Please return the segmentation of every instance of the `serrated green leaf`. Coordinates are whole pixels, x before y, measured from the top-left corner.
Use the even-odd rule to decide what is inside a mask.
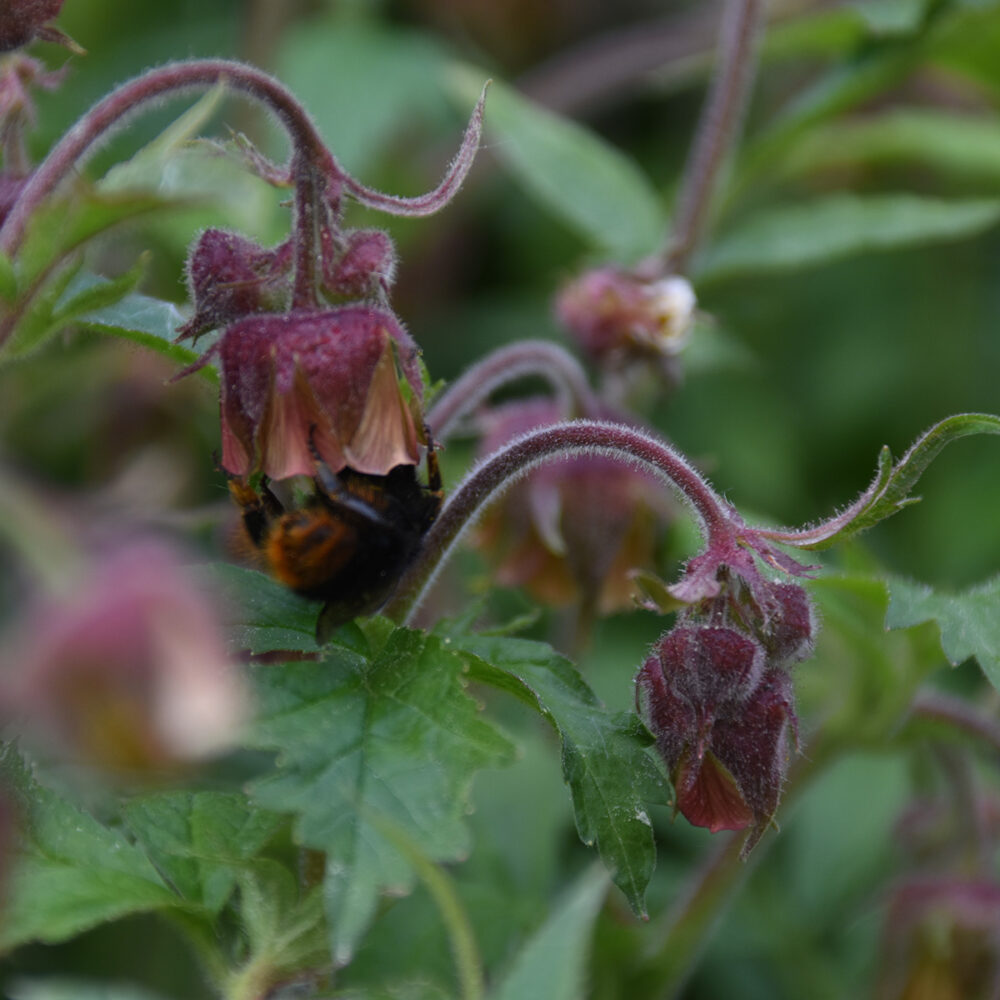
[[[346,963],[370,920],[380,891],[407,892],[416,879],[410,862],[379,828],[396,827],[433,861],[454,861],[470,849],[464,815],[471,778],[477,770],[509,761],[513,748],[499,732],[481,718],[463,688],[464,663],[440,639],[397,628],[372,657],[344,648],[330,648],[321,661],[255,668],[260,713],[250,735],[251,745],[280,751],[278,771],[254,784],[253,795],[266,808],[293,813],[300,842],[327,853],[325,901],[334,962]]]
[[[123,804],[123,817],[133,834],[162,874],[186,901],[217,914],[225,904],[235,887],[239,872],[248,868],[252,859],[282,824],[284,818],[252,806],[243,795],[235,793],[176,791],[135,798]]]
[[[974,656],[990,683],[1000,690],[1000,575],[984,583],[958,593],[939,592],[930,586],[894,577],[888,579],[890,602],[885,621],[887,629],[905,628],[929,621],[936,623],[940,630],[942,651],[954,666]]]
[[[230,634],[235,648],[257,654],[286,650],[314,652],[319,650],[316,640],[316,622],[320,606],[318,602],[306,600],[261,572],[237,566],[221,564],[210,567],[210,576],[228,598]]]
[[[583,127],[534,104],[511,88],[494,80],[486,97],[485,130],[497,155],[545,207],[559,215],[594,246],[621,259],[630,259],[653,252],[665,238],[668,223],[661,199],[632,160]],[[464,105],[475,99],[489,74],[466,67],[456,67],[451,74],[452,88]]]
[[[696,278],[703,283],[738,276],[803,268],[860,253],[963,238],[982,232],[1000,221],[1000,199],[945,200],[905,194],[860,196],[843,193],[817,198],[809,202],[760,212],[735,229],[723,235],[695,262]]]
[[[131,914],[181,905],[180,898],[167,887],[144,853],[121,836],[35,781],[29,768],[12,746],[6,744],[0,752],[0,778],[17,800],[21,840],[11,876],[0,932],[0,948],[5,950],[29,941],[60,942],[99,924]]]
[[[458,634],[450,636],[455,647],[477,658],[472,668],[473,677],[515,694],[545,714],[561,737],[563,774],[572,795],[578,832],[585,844],[594,845],[619,888],[637,913],[644,914],[644,894],[655,863],[655,847],[651,824],[646,810],[649,804],[666,804],[668,797],[665,780],[647,750],[651,740],[635,715],[613,715],[606,710],[569,661],[544,644],[520,639]]]
[[[833,123],[811,131],[788,152],[778,168],[786,177],[823,169],[838,169],[860,165],[901,162],[912,162],[960,179],[980,179],[995,183],[1000,180],[1000,120],[983,115],[960,115],[927,109],[911,108],[850,121]]]
[[[558,906],[546,922],[526,944],[517,956],[511,969],[491,995],[491,1000],[574,1000],[585,995],[586,965],[593,925],[608,889],[607,877],[602,870],[587,872]]]

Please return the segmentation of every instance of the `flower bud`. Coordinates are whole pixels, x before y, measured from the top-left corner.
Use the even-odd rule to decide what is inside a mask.
[[[9,51],[26,45],[36,38],[65,45],[74,49],[74,44],[61,31],[47,23],[57,17],[65,0],[0,0],[0,52]]]
[[[687,279],[677,276],[652,281],[644,280],[614,268],[606,267],[587,272],[564,287],[557,298],[556,309],[558,319],[571,333],[585,352],[599,365],[613,365],[634,360],[648,360],[676,354],[685,346],[691,325],[696,299]]]
[[[346,235],[346,249],[328,269],[324,282],[331,294],[348,299],[355,299],[371,297],[381,291],[388,291],[394,275],[396,260],[395,248],[389,236],[380,230],[354,230]]]
[[[806,659],[812,652],[816,628],[813,607],[803,587],[792,583],[772,583],[765,588],[767,599],[767,619],[761,631],[761,639],[767,649],[771,665],[788,664]]]
[[[768,670],[764,649],[757,640],[734,628],[709,626],[678,626],[661,638],[638,673],[636,694],[639,711],[655,739],[675,787],[676,807],[693,825],[707,827],[710,831],[751,829],[743,850],[748,851],[762,835],[777,806],[787,763],[789,727],[796,724],[790,678],[781,670]]]
[[[417,347],[390,312],[366,306],[351,306],[319,312],[296,312],[247,318],[227,328],[219,344],[222,378],[222,466],[237,477],[260,471],[274,479],[315,474],[314,450],[333,473],[347,467],[361,473],[385,475],[398,465],[416,465],[420,459],[418,428],[423,429],[419,406],[422,390]]]
[[[226,653],[219,625],[192,581],[187,578],[172,552],[157,542],[136,541],[114,552],[93,568],[72,597],[34,609],[14,674],[12,702],[31,725],[32,734],[40,732],[73,757],[113,770],[156,769],[223,749],[234,739],[244,711],[243,689]]]
[[[189,293],[195,308],[194,315],[179,331],[179,339],[189,338],[196,339],[202,333],[225,326],[244,317],[264,312],[275,312],[283,308],[289,300],[291,287],[290,273],[292,261],[291,244],[287,242],[270,251],[236,234],[216,229],[208,229],[201,236],[189,256],[187,267]]]

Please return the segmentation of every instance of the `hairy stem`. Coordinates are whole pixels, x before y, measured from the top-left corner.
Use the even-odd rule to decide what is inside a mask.
[[[474,364],[439,396],[427,414],[427,422],[437,438],[443,441],[450,435],[461,420],[472,412],[495,390],[508,383],[527,376],[536,375],[547,379],[573,415],[592,416],[596,409],[596,402],[585,373],[577,360],[568,352],[555,343],[529,340],[517,342],[494,351]]]
[[[167,96],[224,83],[260,102],[274,112],[287,132],[293,149],[298,156],[322,160],[332,168],[333,161],[307,114],[292,94],[272,77],[249,66],[227,60],[197,60],[158,68],[124,84],[101,100],[72,127],[37,168],[0,229],[0,251],[12,256],[20,245],[29,219],[39,206],[99,143],[145,105]]]
[[[682,455],[660,440],[626,425],[579,419],[524,434],[477,465],[457,487],[426,536],[420,554],[400,582],[397,595],[383,612],[408,625],[424,596],[466,529],[471,526],[487,505],[534,468],[545,463],[583,454],[599,455],[620,461],[624,467],[648,469],[683,498],[693,511],[709,545],[733,542],[743,523]]]
[[[740,126],[755,72],[757,35],[764,8],[764,0],[729,0],[723,19],[713,81],[694,138],[682,181],[671,240],[659,264],[659,274],[684,274],[705,226],[718,175]]]

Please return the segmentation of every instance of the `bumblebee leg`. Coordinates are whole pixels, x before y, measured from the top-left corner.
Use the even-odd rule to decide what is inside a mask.
[[[316,472],[315,481],[322,489],[321,497],[333,507],[349,510],[366,521],[382,526],[388,525],[382,515],[362,499],[352,495],[338,475],[334,473],[320,455],[314,441],[315,424],[310,428],[309,448],[315,464]]]

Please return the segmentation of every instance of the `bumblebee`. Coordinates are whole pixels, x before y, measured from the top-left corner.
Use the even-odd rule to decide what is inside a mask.
[[[390,597],[400,577],[414,559],[426,533],[437,516],[442,502],[441,475],[433,445],[427,452],[428,486],[419,483],[414,465],[399,465],[385,475],[363,474],[347,468],[335,473],[315,454],[317,474],[312,481],[312,493],[301,503],[287,508],[273,492],[265,476],[255,490],[244,478],[230,478],[228,491],[241,511],[244,534],[264,565],[276,579],[301,596],[325,602],[318,624],[319,636],[360,615],[374,613]]]

